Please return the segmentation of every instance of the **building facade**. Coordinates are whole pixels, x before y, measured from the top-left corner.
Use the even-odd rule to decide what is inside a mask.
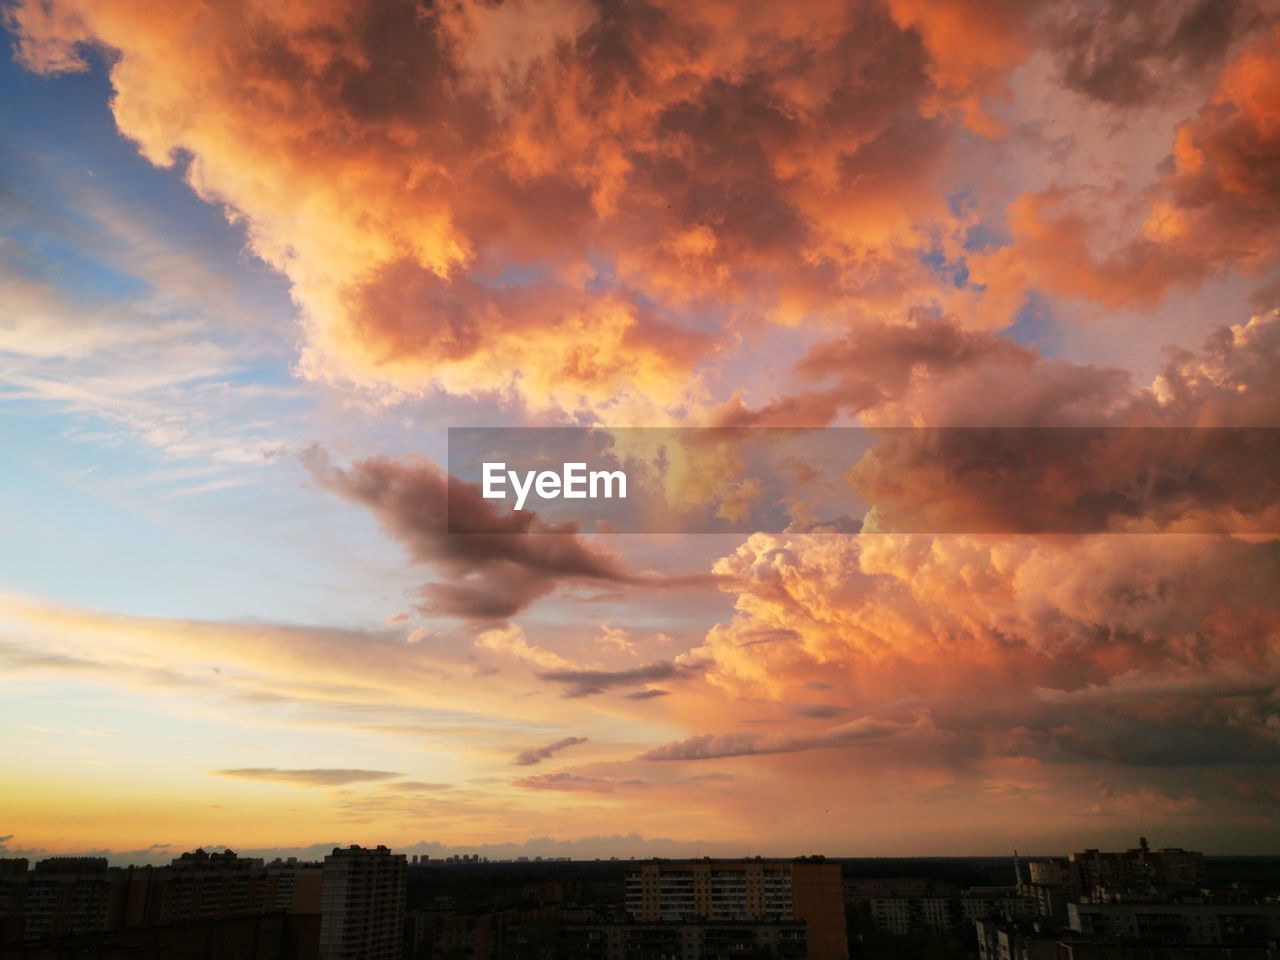
[[[323,862],[321,895],[320,960],[397,960],[401,955],[405,910],[407,863],[405,855],[392,854],[385,846],[369,849],[353,845],[348,848],[336,848]]]
[[[807,955],[815,960],[846,960],[847,950],[841,867],[817,857],[786,861],[758,859],[738,861],[647,861],[626,866],[623,897],[627,914],[633,922],[677,924],[804,924]]]
[[[1163,945],[1242,946],[1260,945],[1280,941],[1280,902],[1239,903],[1190,902],[1127,902],[1085,902],[1068,904],[1070,928],[1088,939],[1109,943],[1140,941]]]
[[[871,919],[877,928],[896,934],[929,933],[950,934],[971,926],[977,920],[998,919],[1019,921],[1030,920],[1038,915],[1037,900],[1012,888],[973,888],[968,891],[951,896],[893,897],[872,898],[869,902]]]
[[[123,951],[125,944],[165,944],[175,952],[179,943],[202,944],[210,938],[238,937],[251,930],[257,943],[281,933],[280,955],[313,955],[319,925],[321,868],[318,864],[282,863],[264,866],[261,860],[239,858],[232,852],[208,854],[200,850],[177,857],[169,866],[111,867],[104,858],[58,857],[40,861],[29,871],[25,860],[0,861],[0,944],[6,957],[19,947],[37,957],[41,951],[71,950],[76,942],[111,944]],[[233,921],[280,916],[280,923],[237,923]],[[223,944],[228,957],[236,951]]]
[[[1090,896],[1101,890],[1130,891],[1163,888],[1189,890],[1204,886],[1207,875],[1203,853],[1176,848],[1150,849],[1145,837],[1140,839],[1138,847],[1121,852],[1106,852],[1090,849],[1071,854],[1068,863],[1069,879],[1072,893],[1077,899]]]

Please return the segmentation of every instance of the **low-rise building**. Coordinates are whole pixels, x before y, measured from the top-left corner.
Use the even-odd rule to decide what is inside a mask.
[[[1028,921],[1038,916],[1037,901],[1013,888],[978,887],[952,896],[899,897],[875,898],[869,901],[871,918],[877,928],[896,934],[927,933],[949,934],[971,926],[976,920],[1001,919]]]
[[[992,920],[979,920],[974,923],[977,935],[979,960],[1058,960],[1059,937],[1050,933],[1041,932],[1035,925]]]

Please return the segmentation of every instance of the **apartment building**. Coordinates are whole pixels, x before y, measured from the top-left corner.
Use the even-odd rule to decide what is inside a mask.
[[[1103,942],[1141,941],[1165,945],[1244,946],[1280,942],[1280,903],[1272,902],[1154,902],[1138,900],[1115,902],[1085,902],[1068,904],[1069,927],[1088,939]]]
[[[203,938],[225,936],[228,931],[254,931],[255,936],[268,936],[278,928],[287,939],[284,950],[313,955],[319,927],[321,869],[318,864],[278,863],[265,868],[261,860],[240,858],[234,852],[211,853],[199,850],[181,855],[166,866],[111,867],[104,857],[55,857],[40,861],[30,871],[26,860],[0,861],[0,943],[55,944],[68,947],[75,938],[115,943],[176,942],[184,938],[195,944]],[[282,914],[280,924],[235,924],[228,921]],[[140,931],[153,931],[156,935],[121,937]]]
[[[394,854],[385,846],[368,849],[353,845],[348,848],[336,848],[323,861],[319,960],[400,960],[405,908],[407,861],[405,856]]]
[[[971,927],[975,921],[989,919],[1030,920],[1038,915],[1037,900],[1012,888],[994,887],[975,887],[956,895],[947,896],[897,897],[873,898],[868,902],[872,921],[879,929],[898,934],[929,932],[936,933],[953,933],[962,928]]]
[[[808,956],[816,960],[844,960],[847,956],[841,866],[816,857],[788,861],[759,859],[736,861],[703,860],[691,861],[650,861],[627,865],[624,878],[625,908],[630,920],[649,924],[804,923]]]
[[[1071,854],[1068,863],[1068,873],[1072,893],[1077,898],[1092,896],[1097,890],[1144,890],[1154,887],[1193,889],[1203,885],[1206,880],[1206,868],[1203,853],[1176,848],[1151,850],[1145,837],[1140,839],[1138,847],[1121,852],[1104,852],[1097,849],[1089,849]]]

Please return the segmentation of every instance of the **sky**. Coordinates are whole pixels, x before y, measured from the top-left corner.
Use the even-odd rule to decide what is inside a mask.
[[[1165,505],[1157,516],[1105,515],[1095,531],[1019,534],[1021,500],[1005,505],[1009,533],[876,533],[876,519],[906,497],[963,513],[977,502],[960,460],[881,457],[849,482],[873,482],[860,536],[806,533],[798,494],[789,533],[541,534],[536,524],[472,542],[449,533],[443,506],[449,427],[1280,427],[1280,14],[1263,0],[735,2],[230,0],[173,7],[110,0],[6,0],[0,60],[0,855],[100,852],[118,862],[162,861],[197,846],[301,853],[356,841],[414,852],[573,855],[735,854],[938,855],[1153,845],[1280,855],[1280,543],[1266,535],[1186,533],[1205,513],[1277,531],[1275,503]],[[757,494],[728,455],[690,464],[681,495],[726,511]],[[1121,492],[1134,476],[1120,455],[1090,467],[1098,491]],[[476,500],[481,520],[506,523],[499,507]]]

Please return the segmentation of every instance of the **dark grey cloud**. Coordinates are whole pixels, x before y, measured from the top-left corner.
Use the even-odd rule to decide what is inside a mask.
[[[745,732],[696,736],[680,741],[674,741],[644,753],[640,759],[655,761],[690,761],[800,752],[817,749],[827,749],[888,740],[926,731],[932,728],[932,722],[924,714],[910,723],[897,723],[864,716],[847,723],[817,731],[800,733],[764,734]]]
[[[1012,740],[1013,753],[1049,761],[1069,763],[1104,763],[1127,767],[1188,768],[1232,767],[1280,768],[1280,739],[1276,735],[1280,706],[1280,688],[1272,687],[1260,695],[1228,697],[1209,702],[1189,700],[1138,703],[1110,708],[1073,708],[1066,723],[1051,727],[1024,731]]]
[[[547,790],[573,792],[577,791],[584,792],[613,793],[617,787],[640,787],[647,786],[647,782],[637,778],[621,779],[583,775],[564,772],[558,772],[525,777],[514,781],[514,785],[531,790]]]
[[[584,669],[547,671],[539,674],[542,679],[566,685],[565,696],[574,698],[598,694],[617,687],[626,687],[673,679],[697,672],[697,668],[678,664],[673,661],[656,661],[644,666],[616,671]]]
[[[1219,64],[1232,44],[1268,20],[1264,7],[1252,0],[1129,0],[1119,3],[1088,0],[1060,5],[1049,19],[1049,36],[1066,86],[1092,99],[1116,106],[1137,106],[1156,99],[1178,83],[1197,77]]]
[[[517,765],[526,766],[535,765],[561,751],[570,747],[587,742],[588,738],[584,737],[570,736],[552,742],[540,747],[526,749],[517,754],[512,763]]]
[[[659,688],[650,688],[645,690],[625,694],[626,699],[639,701],[653,699],[671,695],[669,691]]]
[[[316,446],[303,453],[302,461],[321,485],[370,509],[390,534],[406,545],[415,561],[432,566],[443,578],[422,587],[426,611],[475,620],[505,619],[517,614],[564,582],[584,582],[622,586],[664,587],[709,581],[707,577],[672,577],[632,572],[613,554],[581,537],[575,525],[543,522],[534,510],[500,512],[492,502],[484,500],[478,487],[453,480],[434,464],[422,458],[376,458],[360,461],[345,469],[331,465],[323,450]]]
[[[798,704],[791,706],[789,712],[793,715],[816,719],[831,719],[849,712],[847,708],[836,704],[818,703]]]

